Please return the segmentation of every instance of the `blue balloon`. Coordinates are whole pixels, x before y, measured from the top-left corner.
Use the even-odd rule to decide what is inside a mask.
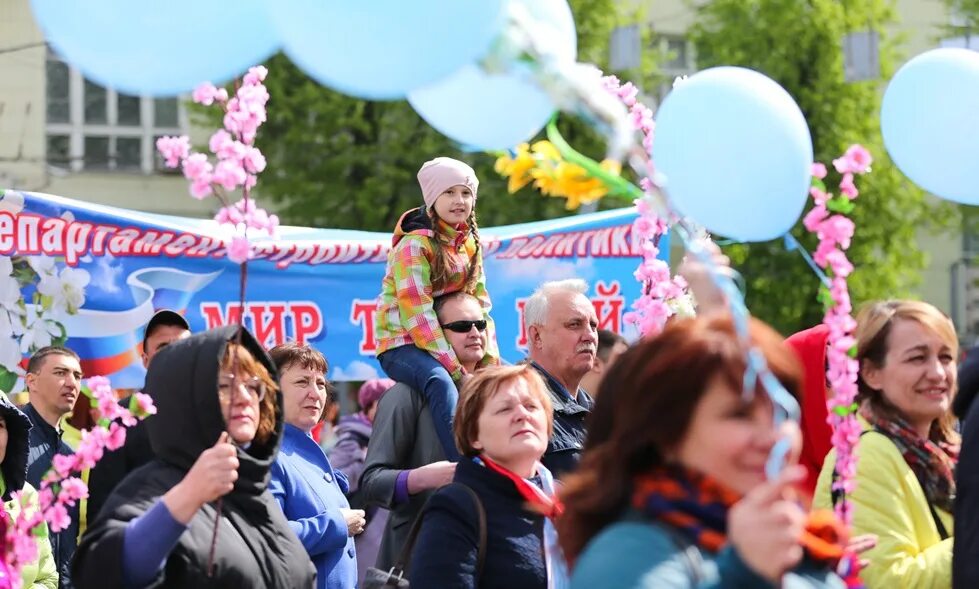
[[[188,92],[202,82],[225,82],[271,55],[278,47],[278,37],[270,24],[263,0],[169,0],[165,2],[137,0],[91,0],[67,2],[60,0],[30,0],[34,15],[48,42],[62,58],[82,72],[86,78],[124,93],[170,96]]]
[[[485,55],[503,27],[507,0],[267,0],[272,19],[279,32],[287,55],[317,81],[340,92],[365,99],[386,100],[403,98],[410,90],[433,82]]]
[[[784,235],[798,220],[808,197],[813,159],[812,140],[805,118],[791,96],[774,81],[758,72],[738,67],[719,67],[702,71],[679,83],[665,99],[657,114],[653,159],[657,170],[666,176],[666,191],[677,210],[715,233],[742,241],[765,241]]]
[[[414,90],[407,95],[409,102],[419,115],[438,131],[457,142],[486,150],[508,149],[531,138],[539,132],[551,117],[555,109],[553,102],[535,81],[528,66],[515,63],[507,73],[489,74],[476,65],[470,63],[452,75],[431,85]],[[526,10],[551,36],[558,59],[574,62],[577,54],[577,42],[574,18],[566,0],[512,0]]]
[[[881,113],[881,128],[886,149],[894,162],[905,175],[922,188],[942,198],[971,205],[979,204],[979,53],[963,49],[944,48],[923,53],[906,63],[891,80],[884,94]]]

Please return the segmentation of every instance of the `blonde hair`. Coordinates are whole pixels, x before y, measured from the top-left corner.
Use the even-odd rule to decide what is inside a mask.
[[[870,303],[861,308],[857,316],[857,327],[854,333],[857,349],[856,359],[860,364],[857,401],[866,407],[878,417],[887,418],[901,415],[900,411],[885,399],[880,391],[870,387],[863,379],[863,370],[866,363],[878,369],[884,367],[889,349],[889,335],[896,320],[914,321],[933,332],[950,348],[953,358],[958,358],[958,338],[953,324],[948,317],[932,305],[921,301],[905,300],[890,300]],[[955,429],[955,417],[949,411],[933,423],[929,437],[935,442],[958,443],[959,436]]]
[[[509,366],[492,366],[480,370],[462,389],[454,420],[454,435],[457,447],[464,456],[473,457],[481,452],[472,446],[479,434],[478,420],[488,402],[504,386],[522,379],[527,385],[529,394],[540,403],[546,417],[548,439],[553,433],[553,410],[551,400],[543,380],[535,368],[528,364]]]

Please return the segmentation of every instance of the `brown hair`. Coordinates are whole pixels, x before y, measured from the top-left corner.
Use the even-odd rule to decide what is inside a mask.
[[[256,443],[263,444],[268,441],[275,429],[277,416],[277,403],[276,399],[278,387],[267,368],[259,361],[243,346],[230,342],[226,348],[220,367],[221,372],[230,371],[235,360],[237,360],[239,373],[249,374],[257,377],[265,384],[266,392],[259,405],[259,421],[254,439]]]
[[[889,348],[889,336],[896,320],[914,321],[929,329],[948,345],[954,359],[958,359],[958,338],[951,320],[935,307],[925,302],[908,300],[890,300],[870,303],[862,307],[857,316],[857,327],[854,333],[857,343],[857,359],[860,364],[860,375],[858,379],[858,394],[856,400],[866,407],[876,416],[883,419],[904,418],[899,409],[885,399],[881,391],[872,388],[863,380],[863,368],[868,365],[884,369]],[[960,437],[955,428],[955,417],[951,410],[933,422],[929,436],[932,441],[958,444]]]
[[[329,370],[329,363],[323,354],[308,344],[301,345],[295,342],[286,342],[271,349],[269,353],[279,372],[280,377],[290,366],[297,365],[303,368],[316,371],[323,374],[326,381],[326,397],[319,420],[321,422],[325,420],[331,407],[335,402],[334,395],[336,391],[326,376]]]
[[[462,290],[469,294],[474,294],[476,285],[482,270],[480,258],[481,246],[474,203],[473,208],[466,222],[475,243],[475,249],[470,259],[465,283]],[[433,237],[430,241],[432,245],[433,253],[430,278],[433,291],[441,289],[447,282],[449,278],[448,268],[450,264],[449,253],[437,237]],[[434,232],[438,233],[438,222],[440,218],[435,209],[431,207],[426,209],[427,213],[431,218]]]
[[[742,391],[747,356],[728,315],[715,316],[678,320],[667,325],[659,336],[641,341],[619,356],[601,383],[595,407],[589,422],[589,433],[578,469],[568,477],[562,494],[566,511],[557,523],[561,546],[569,563],[573,563],[589,541],[607,525],[618,519],[629,503],[634,477],[666,464],[666,456],[685,436],[696,408],[711,382],[719,377],[735,391]],[[801,370],[797,358],[776,331],[753,318],[749,325],[751,340],[764,356],[771,371],[792,395],[798,395]]]
[[[36,351],[29,359],[26,372],[37,374],[43,365],[46,358],[53,355],[60,355],[72,358],[80,362],[80,358],[78,354],[72,350],[62,346],[52,345],[43,347]]]
[[[546,416],[548,439],[553,433],[553,411],[551,401],[543,380],[535,368],[528,364],[508,366],[490,366],[479,371],[462,389],[454,420],[454,435],[457,447],[464,456],[473,457],[481,452],[472,445],[479,435],[478,421],[488,401],[504,386],[518,380],[526,382],[530,395],[540,402]]]

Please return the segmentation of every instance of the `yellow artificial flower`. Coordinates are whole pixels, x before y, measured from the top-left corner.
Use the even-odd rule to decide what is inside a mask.
[[[503,176],[508,178],[508,192],[513,193],[532,181],[535,187],[545,195],[567,199],[566,207],[571,210],[604,197],[608,192],[608,187],[600,180],[592,176],[581,166],[564,161],[558,149],[549,141],[541,140],[528,147],[526,143],[517,146],[515,158],[508,155],[499,157],[495,164],[495,170]],[[603,170],[619,176],[622,164],[613,160],[605,160],[600,164]]]
[[[516,157],[511,157],[507,155],[502,156],[497,159],[494,166],[495,171],[505,177],[509,177],[508,184],[508,192],[512,194],[519,190],[532,181],[532,171],[536,165],[536,161],[529,151],[527,143],[522,143],[516,147]]]

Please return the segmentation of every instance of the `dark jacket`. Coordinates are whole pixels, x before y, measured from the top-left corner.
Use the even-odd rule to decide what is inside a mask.
[[[55,454],[71,455],[74,451],[61,439],[62,433],[46,422],[29,402],[22,410],[32,424],[29,434],[29,447],[27,467],[27,482],[39,490],[41,480],[50,468]],[[73,587],[70,572],[71,561],[76,548],[79,525],[79,506],[77,504],[67,510],[71,520],[67,528],[59,532],[49,534],[59,575],[59,588],[66,589]]]
[[[550,394],[553,407],[553,433],[541,462],[558,479],[576,468],[585,443],[586,433],[586,422],[593,407],[594,402],[587,392],[579,388],[573,399],[561,383],[535,362],[531,365],[537,369],[543,378]]]
[[[396,480],[401,472],[444,460],[444,452],[435,432],[434,423],[423,396],[401,382],[383,394],[379,402],[360,485],[362,496],[367,503],[383,506],[391,511],[382,538],[375,566],[386,571],[393,565],[405,542],[411,526],[432,491],[425,491],[409,497],[406,502],[395,503]]]
[[[29,432],[32,427],[32,423],[28,417],[11,402],[5,394],[0,393],[0,414],[4,419],[7,432],[7,440],[5,454],[3,461],[0,465],[5,488],[2,497],[3,502],[10,500],[12,493],[22,489],[27,479],[29,448]]]
[[[979,586],[979,403],[972,402],[963,423],[963,435],[960,455],[956,470],[956,496],[954,506],[954,536],[952,564],[952,583],[954,589],[973,589]]]
[[[88,521],[94,521],[105,502],[114,489],[129,473],[150,462],[154,457],[149,439],[146,420],[153,419],[152,415],[126,430],[126,438],[124,446],[114,451],[108,451],[89,473]],[[124,407],[128,407],[131,397],[127,397],[119,402]]]
[[[510,480],[464,457],[457,465],[454,481],[469,486],[480,498],[486,513],[487,533],[486,557],[480,579],[475,578],[479,532],[477,509],[472,498],[465,490],[455,486],[444,487],[433,495],[413,551],[410,578],[412,589],[514,589],[547,589],[547,575],[544,552],[544,516],[525,509],[525,501]]]
[[[113,588],[122,587],[122,550],[127,524],[153,507],[165,493],[182,480],[203,451],[213,446],[225,428],[217,393],[218,367],[229,340],[235,337],[238,327],[229,326],[202,333],[169,345],[155,357],[147,375],[145,392],[151,396],[159,412],[146,424],[155,459],[126,477],[109,497],[97,519],[87,529],[72,567],[78,587]],[[238,478],[232,491],[222,498],[213,577],[206,576],[218,503],[204,505],[195,515],[150,587],[208,588],[223,587],[238,589],[283,587],[312,588],[316,571],[268,489],[269,472],[281,439],[283,427],[281,394],[276,395],[276,425],[272,436],[263,443],[255,441],[246,450],[238,448]],[[242,337],[243,345],[275,376],[274,363],[247,330]]]

